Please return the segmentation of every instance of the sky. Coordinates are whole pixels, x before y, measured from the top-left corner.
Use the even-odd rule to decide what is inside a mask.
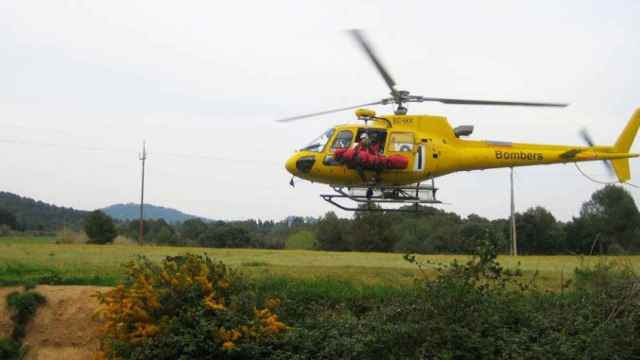
[[[0,189],[62,206],[91,210],[117,203],[138,202],[140,194],[140,150],[143,140],[148,145],[145,201],[214,219],[280,219],[290,215],[319,216],[334,209],[317,195],[330,191],[329,186],[300,181],[292,189],[283,163],[296,150],[335,124],[355,121],[352,111],[284,124],[273,121],[278,118],[378,100],[388,95],[388,88],[344,30],[363,28],[400,88],[423,96],[563,102],[572,103],[567,109],[479,107],[433,104],[411,104],[410,113],[447,116],[452,125],[473,124],[476,129],[471,138],[553,144],[582,144],[577,132],[585,126],[599,144],[612,144],[636,107],[640,107],[640,30],[638,1],[481,1],[321,1],[189,1],[49,1],[9,0],[0,4]],[[581,176],[573,165],[553,165],[515,169],[517,211],[539,205],[547,208],[562,221],[577,215],[581,204],[600,187]],[[443,209],[466,216],[473,213],[490,218],[507,217],[509,212],[509,170],[501,169],[447,175],[436,180]],[[601,181],[610,181],[600,163],[582,165],[585,172]],[[638,175],[639,160],[631,160],[632,176]],[[391,112],[389,105],[374,108],[380,113]],[[627,188],[638,201],[640,190]],[[340,217],[352,215],[338,210]]]

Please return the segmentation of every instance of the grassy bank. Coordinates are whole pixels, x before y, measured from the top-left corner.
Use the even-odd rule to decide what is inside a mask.
[[[392,286],[411,284],[417,272],[416,267],[403,259],[402,254],[388,253],[332,252],[305,250],[218,249],[200,248],[124,245],[56,244],[54,238],[47,237],[19,238],[0,238],[0,284],[8,285],[29,282],[105,285],[114,285],[123,275],[122,264],[142,254],[155,262],[167,256],[174,256],[188,252],[198,254],[206,253],[213,258],[218,259],[252,277],[260,279],[327,280],[357,285]],[[580,265],[591,265],[603,260],[597,257],[557,256],[523,256],[517,257],[501,256],[497,259],[507,268],[520,268],[526,278],[536,274],[539,283],[545,288],[558,289],[562,280],[566,280],[573,276],[573,270]],[[448,263],[455,259],[466,260],[468,256],[434,255],[420,255],[417,260],[439,263]],[[629,265],[636,270],[640,270],[640,256],[611,257],[615,261]],[[433,265],[426,268],[430,272]]]

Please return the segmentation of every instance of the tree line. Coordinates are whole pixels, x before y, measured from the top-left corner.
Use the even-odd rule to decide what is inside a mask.
[[[205,221],[198,218],[194,218],[174,224],[169,223],[162,219],[151,219],[143,221],[143,243],[160,245],[177,246],[188,246],[226,248],[264,248],[279,249],[284,248],[286,238],[293,233],[306,229],[313,231],[313,224],[316,220],[312,218],[292,217],[291,218],[276,222],[272,221],[251,220],[227,222],[223,221]],[[115,237],[120,235],[141,243],[140,234],[140,220],[122,221],[115,221],[101,211],[97,209],[88,216],[84,229],[91,241],[95,243],[105,243],[112,242]],[[99,236],[102,232],[109,234],[106,239]]]
[[[482,241],[490,241],[504,254],[510,251],[510,219],[490,220],[474,214],[464,218],[454,213],[428,207],[415,214],[370,212],[357,213],[352,220],[339,218],[332,212],[327,213],[317,224],[317,247],[324,250],[347,251],[386,251],[428,253],[471,253]],[[633,199],[627,190],[619,186],[609,185],[592,194],[591,198],[582,204],[579,215],[566,222],[558,221],[548,210],[541,206],[533,207],[515,216],[518,251],[522,254],[610,254],[635,253],[640,251],[640,215]]]
[[[313,247],[320,250],[341,251],[361,251],[435,253],[470,253],[482,242],[490,241],[503,253],[508,253],[510,248],[510,219],[498,219],[492,220],[473,214],[463,218],[458,214],[431,207],[421,207],[417,213],[375,212],[356,212],[352,219],[340,218],[332,211],[319,218],[290,217],[281,221],[246,220],[242,221],[206,221],[199,219],[190,219],[173,225],[161,219],[144,221],[144,242],[161,245],[242,248],[284,248],[289,237],[301,232],[311,233],[315,238]],[[640,215],[633,199],[626,189],[619,186],[608,185],[592,194],[589,200],[583,203],[578,216],[566,222],[558,221],[545,207],[537,206],[516,214],[517,239],[519,254],[615,254],[640,252]],[[119,234],[139,241],[139,221],[114,221],[98,209],[84,218],[84,230],[94,243],[109,243]],[[0,208],[0,227],[15,229],[19,228],[19,219],[9,210]]]

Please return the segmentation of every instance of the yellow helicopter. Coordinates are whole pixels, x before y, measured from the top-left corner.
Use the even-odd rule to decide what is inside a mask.
[[[467,125],[452,127],[444,116],[408,115],[406,104],[414,102],[438,102],[447,104],[550,107],[564,107],[569,104],[554,103],[472,100],[428,97],[412,95],[407,91],[397,90],[395,83],[360,30],[350,30],[351,34],[370,59],[391,90],[391,97],[378,101],[360,105],[282,119],[277,121],[285,122],[358,108],[355,116],[365,124],[349,124],[334,126],[307,146],[298,151],[286,161],[285,167],[294,177],[330,185],[336,193],[320,195],[323,199],[344,210],[399,210],[382,206],[386,204],[415,205],[441,203],[436,197],[434,178],[455,172],[486,169],[603,160],[610,172],[614,172],[620,182],[630,181],[629,158],[640,156],[629,151],[640,125],[640,109],[636,110],[613,146],[596,146],[584,129],[581,134],[588,146],[527,144],[498,141],[482,141],[461,139],[472,134],[473,126]],[[396,104],[394,115],[377,116],[375,112],[361,107]],[[378,207],[349,207],[338,199],[347,199],[359,203],[378,203]]]

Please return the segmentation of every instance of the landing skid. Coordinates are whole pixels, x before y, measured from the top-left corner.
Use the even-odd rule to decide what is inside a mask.
[[[423,204],[441,204],[442,202],[436,199],[436,193],[437,189],[433,186],[422,186],[418,184],[414,186],[354,186],[350,187],[332,186],[336,194],[322,194],[320,195],[324,200],[337,207],[343,210],[350,211],[376,211],[399,212],[415,212],[419,211],[419,206]],[[365,206],[359,207],[352,207],[346,206],[336,201],[338,199],[347,199],[359,204],[375,204],[380,207]],[[397,204],[414,205],[414,208],[405,208],[401,209],[393,208],[385,208],[381,205],[387,205],[389,204]]]

